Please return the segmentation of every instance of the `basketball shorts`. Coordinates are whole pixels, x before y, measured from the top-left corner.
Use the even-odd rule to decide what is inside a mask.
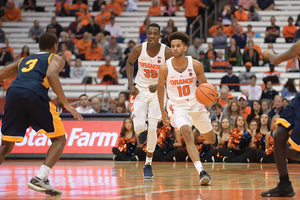
[[[188,125],[190,126],[194,125],[202,134],[208,132],[213,129],[212,128],[211,122],[209,114],[204,105],[200,104],[196,99],[197,98],[194,98],[190,99],[177,101],[175,100],[168,100],[167,105],[167,109],[170,120],[171,125],[176,128],[179,129],[184,125]]]
[[[292,100],[291,104],[287,105],[280,115],[280,118],[276,121],[278,122],[275,123],[280,124],[289,130],[290,130],[290,136],[288,141],[292,148],[298,151],[300,151],[300,94],[299,94]]]
[[[4,111],[4,115],[2,121],[2,126],[1,130],[2,134],[2,140],[12,142],[22,142],[26,132],[26,130],[30,125],[38,134],[46,134],[47,137],[52,138],[65,135],[65,130],[58,113],[54,104],[46,98],[38,97],[32,102],[24,98],[12,90],[8,90],[6,94],[6,99]]]
[[[151,93],[148,88],[136,87],[138,88],[139,92],[139,94],[131,99],[132,106],[131,108],[132,114],[132,118],[136,117],[138,118],[142,117],[146,119],[149,118],[158,119],[156,120],[161,120],[161,113],[158,100],[157,93]]]

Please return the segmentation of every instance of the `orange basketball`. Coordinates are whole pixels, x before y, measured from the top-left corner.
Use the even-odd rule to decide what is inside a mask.
[[[196,98],[198,102],[204,105],[209,105],[215,102],[217,97],[218,97],[218,93],[216,87],[211,84],[207,83],[201,83],[196,90],[195,95]]]

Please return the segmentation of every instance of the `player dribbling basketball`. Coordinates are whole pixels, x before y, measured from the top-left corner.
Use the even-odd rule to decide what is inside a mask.
[[[185,53],[189,42],[189,38],[185,33],[175,32],[168,37],[171,44],[171,50],[174,56],[168,60],[159,70],[159,80],[157,88],[157,93],[164,124],[168,124],[170,123],[180,131],[184,138],[187,147],[188,153],[193,162],[199,174],[200,178],[199,184],[204,185],[210,185],[211,179],[209,175],[204,170],[201,163],[198,152],[195,146],[191,126],[194,125],[208,142],[216,146],[218,145],[218,137],[213,131],[210,118],[205,106],[199,103],[195,97],[196,85],[197,77],[200,83],[205,83],[207,82],[202,64],[188,56],[186,58]],[[169,97],[167,105],[168,115],[165,110],[164,105],[165,88],[164,87],[166,82],[168,97]]]

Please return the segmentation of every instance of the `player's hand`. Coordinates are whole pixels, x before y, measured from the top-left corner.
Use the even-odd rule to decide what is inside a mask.
[[[75,108],[69,105],[65,107],[71,114],[72,112],[73,117],[81,121],[83,118],[81,114],[77,111],[76,110]]]
[[[163,111],[162,116],[163,124],[165,125],[169,125],[170,123],[170,119],[168,115],[165,111]]]
[[[134,96],[138,95],[139,94],[139,90],[134,86],[130,87],[130,94]]]
[[[155,93],[157,89],[157,84],[153,85],[151,85],[149,86],[149,90],[151,93]]]

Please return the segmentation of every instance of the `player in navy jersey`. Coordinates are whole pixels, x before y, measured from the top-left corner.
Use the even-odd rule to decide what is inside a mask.
[[[59,71],[64,67],[65,61],[60,57],[55,54],[57,50],[58,42],[57,38],[54,34],[47,32],[42,35],[39,40],[39,44],[40,52],[21,59],[7,66],[0,70],[0,80],[6,79],[12,77],[17,76],[9,88],[7,92],[1,131],[2,133],[2,144],[0,148],[0,163],[1,165],[5,158],[11,152],[14,146],[15,142],[22,142],[26,130],[30,125],[37,133],[44,134],[51,139],[52,144],[47,153],[46,158],[37,175],[30,180],[28,187],[34,190],[51,195],[58,195],[62,193],[60,190],[56,189],[50,185],[47,177],[51,169],[61,156],[66,142],[65,130],[55,106],[51,101],[48,95],[48,90],[51,86],[53,90],[61,101],[64,107],[78,120],[83,120],[82,116],[71,106],[68,103],[64,94],[58,75]]]

